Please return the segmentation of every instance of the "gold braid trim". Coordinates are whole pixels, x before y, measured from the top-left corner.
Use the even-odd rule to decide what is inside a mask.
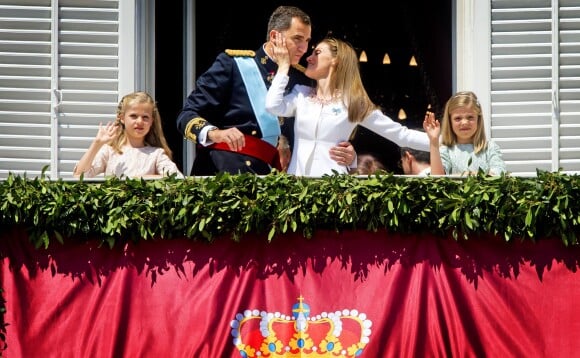
[[[255,55],[255,51],[249,50],[239,50],[227,49],[226,48],[225,53],[232,57],[254,57]]]
[[[197,142],[197,136],[191,131],[192,127],[194,127],[199,130],[205,126],[207,122],[208,121],[200,117],[195,117],[197,118],[194,118],[188,122],[185,128],[185,138],[190,140],[194,142]]]
[[[293,67],[299,71],[302,72],[304,72],[306,68],[303,66],[299,64],[296,64],[291,66]]]

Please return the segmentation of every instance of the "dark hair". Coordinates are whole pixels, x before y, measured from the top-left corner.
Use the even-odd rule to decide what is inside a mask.
[[[269,39],[270,33],[272,30],[283,31],[287,30],[291,27],[291,23],[293,18],[299,18],[301,22],[307,25],[311,25],[310,16],[305,13],[304,11],[297,7],[293,6],[280,6],[274,10],[269,19],[266,40],[267,42]]]
[[[373,174],[379,171],[385,171],[385,167],[382,162],[371,154],[367,153],[358,155],[358,166],[354,172],[354,174],[362,175],[369,174]]]
[[[418,150],[407,147],[401,147],[400,149],[400,153],[401,157],[407,152],[412,155],[415,159],[416,161],[424,163],[430,164],[430,152],[426,151]]]

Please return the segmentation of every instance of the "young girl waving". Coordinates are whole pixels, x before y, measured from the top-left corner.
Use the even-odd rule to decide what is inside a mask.
[[[443,119],[439,131],[439,124],[431,111],[426,114],[424,127],[429,136],[431,144],[430,148],[431,154],[431,175],[474,174],[481,170],[490,175],[499,175],[507,171],[499,146],[495,142],[486,140],[482,110],[476,95],[468,90],[457,93],[448,100],[445,107]],[[441,132],[441,146],[439,146],[439,132]]]
[[[107,176],[130,177],[160,177],[176,173],[180,177],[184,177],[172,160],[172,155],[163,133],[161,120],[156,103],[150,95],[144,92],[135,92],[127,95],[122,98],[117,108],[117,117],[115,122],[109,122],[104,126],[100,123],[98,132],[86,153],[82,157],[74,169],[73,175],[79,177],[83,172],[85,177],[90,178],[102,173]]]

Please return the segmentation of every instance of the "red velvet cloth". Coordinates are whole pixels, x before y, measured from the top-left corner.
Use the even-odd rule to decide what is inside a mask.
[[[96,241],[59,244],[53,242],[48,250],[32,248],[24,231],[15,230],[0,234],[0,276],[6,302],[6,357],[241,357],[232,337],[232,321],[249,310],[292,316],[292,307],[301,296],[309,306],[311,318],[334,312],[363,314],[372,324],[361,357],[572,357],[580,352],[580,306],[576,302],[580,294],[580,281],[577,273],[580,248],[564,248],[558,239],[507,243],[492,237],[457,242],[432,236],[411,236],[367,232],[321,233],[310,240],[294,234],[275,237],[271,244],[263,238],[243,238],[239,244],[224,237],[210,244],[183,239],[145,241],[116,248],[98,247]],[[342,339],[349,339],[348,323],[344,323]]]

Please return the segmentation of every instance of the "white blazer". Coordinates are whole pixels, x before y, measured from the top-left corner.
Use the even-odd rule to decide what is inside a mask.
[[[290,93],[284,96],[284,90],[289,80],[288,75],[276,74],[266,96],[266,110],[275,115],[285,117],[295,117],[293,151],[288,170],[289,174],[304,176],[321,176],[325,174],[332,174],[333,170],[345,174],[349,172],[347,167],[340,165],[330,158],[329,150],[338,143],[342,141],[347,141],[357,124],[348,120],[348,112],[341,100],[325,104],[320,103],[315,99],[314,91],[310,86],[296,85]],[[379,110],[375,110],[359,124],[378,134],[400,146],[429,151],[429,140],[426,133],[408,128],[392,120]]]

